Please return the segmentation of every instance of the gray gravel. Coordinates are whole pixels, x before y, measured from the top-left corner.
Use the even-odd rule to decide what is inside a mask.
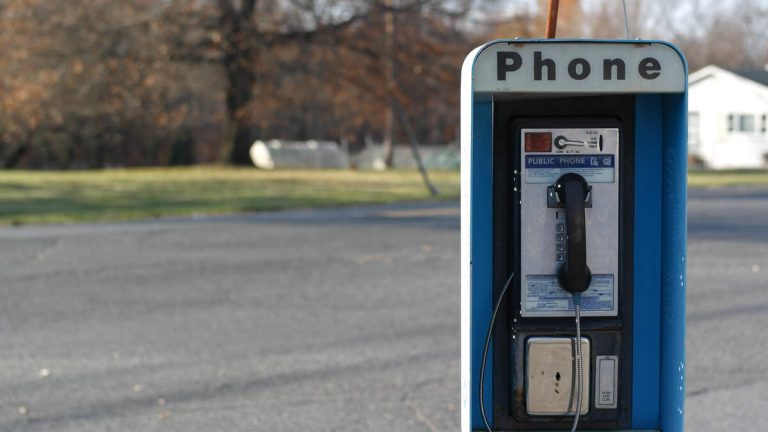
[[[403,205],[112,224],[9,228],[0,230],[0,387],[0,431],[456,431],[459,423],[459,221],[457,203]],[[755,189],[692,191],[690,203],[688,369],[688,430],[768,429],[768,336],[768,290],[764,281],[768,265],[768,191]]]

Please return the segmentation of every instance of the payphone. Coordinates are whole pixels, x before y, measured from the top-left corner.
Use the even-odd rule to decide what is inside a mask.
[[[628,367],[629,352],[623,347],[631,338],[632,321],[627,306],[631,294],[630,267],[631,250],[624,247],[622,231],[631,224],[624,197],[631,194],[633,183],[625,175],[631,171],[624,160],[631,161],[632,140],[625,138],[625,132],[632,129],[631,108],[619,106],[628,101],[620,98],[611,103],[599,98],[582,102],[582,115],[566,117],[563,112],[550,116],[543,115],[551,101],[529,101],[524,104],[498,102],[496,134],[500,144],[494,166],[498,179],[493,210],[498,235],[494,243],[495,270],[499,282],[505,274],[513,274],[505,301],[493,348],[496,366],[496,378],[505,376],[509,386],[495,384],[493,398],[497,405],[506,405],[505,410],[497,410],[494,423],[511,429],[568,428],[579,424],[590,429],[620,428],[623,420],[622,405],[630,398],[619,378]],[[576,102],[563,99],[554,101],[567,106]],[[604,111],[606,106],[614,108],[613,112]]]
[[[462,430],[651,430],[682,431],[684,282],[685,101],[686,69],[684,58],[669,43],[641,41],[516,40],[492,42],[470,53],[462,73]]]
[[[520,247],[527,252],[520,257],[521,322],[530,317],[573,317],[578,302],[580,316],[616,316],[618,312],[618,237],[619,127],[592,128],[552,127],[552,122],[542,118],[539,124],[549,124],[549,128],[518,126],[520,151]],[[591,345],[589,337],[582,337],[580,329],[576,329],[577,337],[571,341],[566,336],[532,337],[525,342],[525,405],[527,415],[550,416],[576,414],[575,406],[580,406],[579,415],[589,415],[589,387],[583,384],[591,379]],[[613,345],[606,347],[600,344],[600,364],[595,370],[595,384],[601,387],[594,392],[596,409],[616,409],[617,384],[614,374],[620,354]],[[603,370],[602,361],[614,365],[614,371]]]

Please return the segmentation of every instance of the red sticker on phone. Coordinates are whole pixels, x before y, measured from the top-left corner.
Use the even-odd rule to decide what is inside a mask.
[[[550,152],[552,143],[552,134],[549,132],[525,132],[524,144],[525,152]]]

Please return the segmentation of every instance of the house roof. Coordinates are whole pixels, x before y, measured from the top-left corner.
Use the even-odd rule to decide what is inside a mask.
[[[768,87],[768,70],[762,69],[753,69],[739,68],[735,69],[727,68],[723,68],[730,72]]]

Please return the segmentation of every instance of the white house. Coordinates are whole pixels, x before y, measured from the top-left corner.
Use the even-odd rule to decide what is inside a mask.
[[[720,169],[763,168],[768,165],[768,70],[753,69],[749,70],[732,70],[710,65],[689,75],[689,121],[688,150],[692,161],[699,161],[709,168]]]

